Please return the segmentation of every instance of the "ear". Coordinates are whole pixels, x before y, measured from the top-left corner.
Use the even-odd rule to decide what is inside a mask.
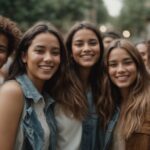
[[[24,52],[22,52],[21,58],[24,64],[25,63],[27,62],[27,54]]]

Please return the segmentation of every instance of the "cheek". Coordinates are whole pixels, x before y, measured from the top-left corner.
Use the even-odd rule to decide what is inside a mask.
[[[99,48],[97,51],[97,57],[99,58],[101,54],[101,52]]]
[[[57,56],[54,60],[56,65],[57,64],[59,67],[61,60],[60,56],[59,55],[58,58]]]
[[[113,69],[109,68],[108,69],[108,74],[110,77],[113,73],[114,72]]]
[[[71,54],[73,59],[76,60],[77,60],[78,54],[79,56],[78,50],[77,52],[75,48],[73,51],[72,49],[72,54]]]
[[[73,56],[78,54],[79,53],[79,49],[75,46],[73,46],[72,49],[72,54]]]
[[[100,58],[101,52],[100,47],[98,46],[95,47],[95,52],[98,58],[99,56]]]
[[[108,75],[111,80],[115,79],[114,78],[115,72],[114,70],[110,68],[109,70],[108,68]]]
[[[4,63],[6,62],[7,58],[7,54],[5,53],[1,54],[0,55],[0,61]]]

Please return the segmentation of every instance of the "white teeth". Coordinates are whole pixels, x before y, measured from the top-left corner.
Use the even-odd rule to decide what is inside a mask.
[[[92,55],[83,55],[80,57],[87,58],[92,58]]]
[[[51,70],[53,68],[49,66],[40,66],[41,69],[47,70]]]
[[[124,80],[125,80],[129,77],[127,76],[121,76],[116,78],[121,81]]]

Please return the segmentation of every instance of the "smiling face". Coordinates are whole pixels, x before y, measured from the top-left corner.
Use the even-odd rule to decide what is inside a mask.
[[[100,47],[98,39],[96,35],[92,30],[88,29],[80,29],[74,34],[72,42],[72,56],[74,60],[79,66],[81,68],[91,69],[96,63],[98,60],[100,56]]]
[[[4,65],[7,60],[8,46],[8,39],[4,34],[0,34],[0,68]]]
[[[108,73],[111,80],[116,86],[122,90],[123,89],[129,89],[130,87],[136,79],[137,77],[137,68],[135,63],[131,56],[129,55],[127,51],[121,48],[115,48],[113,49],[112,49],[109,55],[108,60]]]
[[[31,80],[35,83],[40,82],[44,83],[47,79],[48,80],[54,75],[58,68],[60,64],[60,45],[58,39],[53,34],[49,33],[43,33],[39,34],[33,39],[31,44],[28,49],[26,53],[24,53],[22,57],[23,61],[26,65],[27,74]]]

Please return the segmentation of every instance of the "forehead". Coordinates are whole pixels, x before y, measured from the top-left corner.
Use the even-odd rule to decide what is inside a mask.
[[[48,43],[49,41],[49,44],[57,43],[59,46],[59,40],[58,39],[54,34],[50,33],[41,33],[37,35],[33,38],[32,43],[32,44],[39,43]]]
[[[136,47],[138,50],[138,51],[143,52],[147,51],[147,48],[145,44],[143,43],[138,44]]]
[[[94,38],[98,39],[96,34],[95,33],[95,32],[90,29],[81,29],[77,31],[76,32],[73,37],[73,40],[83,39],[81,38],[85,39]]]
[[[111,50],[109,54],[108,59],[109,61],[116,60],[120,60],[124,59],[131,58],[131,55],[127,52],[128,51],[122,48],[115,48]]]

